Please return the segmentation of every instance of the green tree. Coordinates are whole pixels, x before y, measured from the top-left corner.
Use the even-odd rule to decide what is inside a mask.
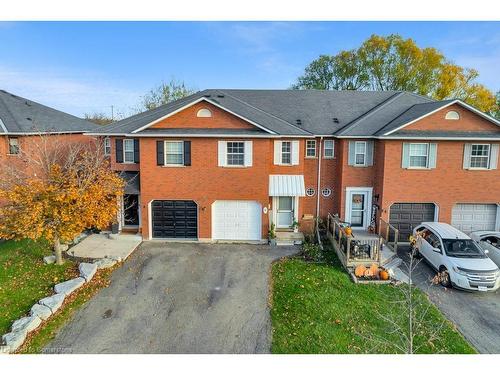
[[[172,79],[169,83],[162,82],[157,86],[151,89],[147,94],[142,97],[138,108],[137,109],[138,112],[154,109],[160,106],[187,96],[192,94],[196,91],[187,87],[184,82]]]
[[[408,91],[432,97],[438,100],[453,98],[459,98],[485,112],[491,112],[498,108],[498,104],[494,94],[483,85],[477,82],[478,74],[476,70],[461,67],[449,61],[441,52],[434,48],[421,48],[411,39],[404,39],[399,35],[393,34],[388,36],[373,35],[361,44],[359,48],[347,51],[341,51],[334,56],[322,55],[307,66],[303,75],[299,77],[293,88],[300,89],[355,90],[387,90]]]

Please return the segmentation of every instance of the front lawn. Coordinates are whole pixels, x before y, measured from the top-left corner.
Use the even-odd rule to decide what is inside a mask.
[[[397,287],[390,285],[354,284],[346,273],[337,262],[330,264],[321,264],[307,263],[300,259],[290,259],[275,263],[272,268],[273,284],[273,291],[271,315],[273,331],[272,353],[398,353],[395,348],[379,344],[381,339],[391,341],[399,340],[402,336],[389,333],[392,327],[381,319],[379,314],[389,317],[404,317],[403,310],[405,305],[390,303],[399,295]],[[416,345],[420,346],[418,353],[472,353],[476,352],[463,337],[443,316],[435,306],[431,305],[420,335],[416,339]],[[427,306],[431,303],[423,293],[417,290],[416,295],[422,306]],[[442,325],[436,340],[428,340],[432,332]],[[402,318],[403,325],[407,319]]]
[[[53,294],[53,286],[57,283],[73,277],[78,274],[74,262],[66,260],[64,265],[46,265],[43,261],[43,257],[52,253],[48,243],[23,240],[21,241],[12,241],[0,242],[0,336],[9,331],[13,321],[27,314],[33,304],[42,298]]]

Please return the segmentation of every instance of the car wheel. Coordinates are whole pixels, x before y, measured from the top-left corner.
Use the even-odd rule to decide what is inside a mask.
[[[443,268],[440,269],[440,282],[443,287],[451,288],[451,281],[449,273],[447,269],[443,267]]]

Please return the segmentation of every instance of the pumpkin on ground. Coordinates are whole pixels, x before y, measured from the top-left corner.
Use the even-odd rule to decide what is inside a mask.
[[[379,268],[377,264],[373,263],[372,263],[370,267],[371,272],[374,277],[378,277],[379,273]]]
[[[385,270],[381,270],[379,274],[379,278],[382,280],[387,280],[389,279],[389,275],[387,271]]]
[[[366,269],[367,268],[363,265],[358,265],[355,269],[355,276],[358,277],[363,277],[365,273]]]
[[[365,270],[364,276],[368,278],[375,276],[373,274],[373,270],[372,272],[371,268],[369,268]]]

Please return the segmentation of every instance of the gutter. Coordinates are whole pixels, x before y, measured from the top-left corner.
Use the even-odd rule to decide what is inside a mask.
[[[316,211],[315,230],[319,246],[320,246],[321,250],[323,250],[323,248],[319,232],[319,228],[320,206],[320,200],[321,172],[322,151],[322,147],[323,137],[320,137],[319,143],[319,147],[318,152],[319,152],[318,159],[317,186],[317,193]]]

